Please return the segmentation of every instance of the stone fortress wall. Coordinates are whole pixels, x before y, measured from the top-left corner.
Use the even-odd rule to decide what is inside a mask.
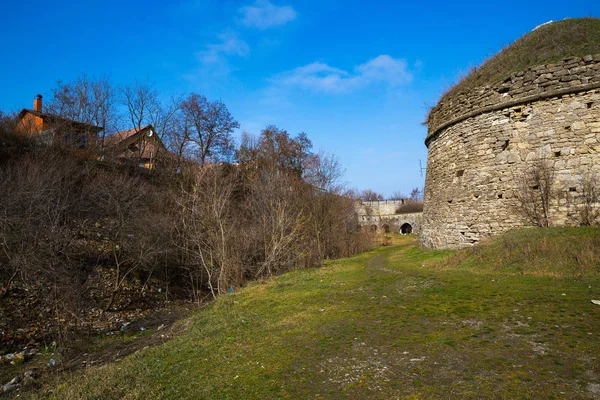
[[[418,234],[421,228],[422,216],[422,212],[399,214],[396,211],[404,205],[404,200],[384,200],[382,201],[362,201],[357,203],[355,207],[358,217],[359,224],[363,227],[372,231],[385,233],[390,232],[413,234]]]
[[[555,183],[560,195],[551,203],[550,216],[552,225],[569,225],[574,223],[568,206],[579,200],[582,176],[593,173],[600,174],[600,54],[581,57],[570,57],[551,64],[535,66],[512,74],[498,83],[454,95],[449,99],[443,99],[431,112],[428,119],[429,132],[426,142],[429,151],[424,198],[425,202],[421,238],[422,246],[428,248],[458,248],[472,245],[485,237],[528,224],[516,210],[515,191],[519,189],[518,182],[535,159],[543,158],[555,171]]]

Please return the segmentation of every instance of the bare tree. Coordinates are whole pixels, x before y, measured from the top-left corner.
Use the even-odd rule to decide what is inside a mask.
[[[366,189],[361,192],[361,200],[366,201],[380,201],[384,199],[383,195],[370,189]]]
[[[73,81],[65,84],[61,81],[57,81],[57,87],[52,90],[53,94],[52,98],[45,107],[48,112],[65,118],[71,120],[105,128],[104,132],[115,131],[118,123],[118,118],[116,110],[116,91],[109,78],[105,76],[97,79],[89,78],[85,74]]]
[[[132,128],[139,130],[144,126],[150,123],[150,112],[157,102],[158,92],[148,80],[142,82],[136,79],[133,84],[124,86],[119,89],[121,103],[126,107],[127,113],[127,118]]]
[[[545,227],[550,226],[549,211],[551,202],[556,196],[556,191],[554,187],[554,183],[555,171],[553,165],[545,157],[541,156],[530,164],[524,171],[521,176],[516,177],[517,189],[515,192],[516,204],[516,211],[520,213],[528,222],[536,226]]]
[[[97,218],[108,218],[106,225],[106,234],[108,235],[110,259],[115,268],[111,294],[104,308],[105,312],[112,308],[118,298],[124,283],[135,273],[151,262],[155,256],[162,251],[161,247],[164,243],[151,229],[155,218],[149,218],[149,210],[148,205],[152,196],[151,188],[142,181],[138,176],[114,175],[107,173],[99,173],[88,191],[89,203],[93,205],[93,215]]]
[[[173,124],[172,130],[168,137],[169,137],[168,143],[170,151],[176,156],[178,165],[176,166],[180,168],[186,158],[192,158],[193,136],[193,128],[190,119],[183,112],[179,112],[174,115],[172,122]]]
[[[164,101],[156,101],[150,105],[149,112],[149,121],[155,129],[158,137],[165,145],[170,146],[172,139],[178,132],[178,124],[181,117],[181,97],[176,96],[172,96]]]
[[[255,224],[255,240],[261,251],[260,261],[254,273],[255,277],[265,276],[269,277],[292,269],[301,264],[298,256],[306,243],[302,238],[306,231],[308,216],[303,207],[302,197],[302,183],[277,170],[273,170],[257,176],[251,187],[251,192],[247,202],[247,210]]]
[[[210,101],[205,97],[196,93],[192,93],[185,98],[181,104],[181,108],[194,133],[190,137],[196,147],[197,157],[201,165],[204,165],[210,158],[214,159],[229,158],[234,154],[234,147],[232,132],[239,127],[239,123],[233,117],[225,105],[220,101]]]
[[[408,198],[408,197],[404,192],[400,191],[394,191],[389,198],[391,200],[403,200]]]
[[[585,226],[592,226],[597,224],[600,216],[600,180],[595,173],[588,172],[581,177],[579,183],[580,191],[568,192],[569,195],[568,200],[574,210],[571,214],[572,217],[578,225]]]
[[[415,202],[422,202],[423,200],[423,195],[424,191],[421,189],[417,187],[416,187],[411,190],[409,199]]]
[[[190,187],[184,187],[179,201],[180,213],[180,220],[176,242],[183,252],[183,259],[188,268],[188,272],[196,301],[199,301],[199,293],[205,283],[213,297],[225,292],[229,286],[236,286],[242,282],[242,271],[235,257],[233,237],[237,231],[236,222],[238,221],[233,214],[233,195],[236,182],[235,171],[220,166],[198,169]]]

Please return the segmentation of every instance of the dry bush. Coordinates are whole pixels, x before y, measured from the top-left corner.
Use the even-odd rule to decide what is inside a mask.
[[[407,199],[406,199],[402,205],[400,207],[396,208],[395,213],[398,214],[404,214],[409,213],[422,212],[423,210],[423,201],[418,201]]]
[[[570,208],[574,211],[570,213],[573,220],[580,226],[590,226],[597,225],[600,215],[600,180],[596,174],[592,173],[586,173],[581,178],[579,184],[581,190],[574,195],[568,197],[568,201],[572,204]]]
[[[549,215],[550,202],[555,199],[557,194],[554,186],[555,170],[551,163],[543,157],[541,157],[534,161],[527,167],[522,175],[516,177],[517,187],[515,194],[516,201],[515,210],[518,213],[531,224],[535,226],[544,227],[550,226]]]
[[[98,171],[87,186],[86,195],[88,215],[94,219],[103,221],[108,242],[107,256],[115,270],[112,293],[103,309],[110,310],[119,295],[123,284],[133,275],[143,271],[150,275],[164,253],[168,252],[170,244],[169,231],[169,225],[165,220],[167,210],[158,210],[153,205],[164,189],[146,183],[140,175],[130,175],[105,171]]]
[[[13,287],[17,284],[21,289],[34,293],[47,318],[51,318],[56,332],[61,333],[66,322],[76,318],[75,311],[82,299],[81,284],[86,280],[86,271],[81,266],[82,255],[77,245],[80,209],[81,187],[87,171],[84,165],[52,151],[38,151],[20,159],[14,159],[1,167],[0,184],[4,192],[0,199],[0,276],[2,297],[9,296]]]
[[[179,201],[179,219],[176,229],[175,243],[182,251],[182,263],[189,277],[193,295],[196,301],[200,300],[202,291],[207,287],[215,298],[216,294],[224,293],[231,285],[238,285],[242,283],[242,272],[237,259],[231,255],[237,254],[231,249],[236,242],[232,238],[236,235],[237,223],[233,210],[234,203],[233,198],[236,182],[236,171],[230,168],[213,165],[197,169],[192,181],[188,186],[183,188]]]
[[[199,302],[206,296],[217,296],[250,280],[273,276],[293,269],[318,266],[323,259],[349,256],[373,246],[372,235],[359,230],[353,200],[342,192],[340,167],[335,158],[308,152],[309,141],[302,135],[292,138],[284,131],[273,128],[257,143],[244,165],[215,164],[193,165],[166,157],[164,165],[178,164],[180,171],[151,171],[79,157],[64,147],[45,147],[6,131],[6,140],[0,144],[11,143],[6,159],[0,160],[0,252],[0,296],[14,300],[24,291],[30,294],[44,311],[40,317],[53,323],[45,331],[57,333],[63,342],[71,328],[90,324],[89,310],[120,311],[141,296],[148,279],[154,276],[164,280],[166,287],[186,284],[194,301]],[[142,282],[133,291],[131,282]],[[103,277],[101,283],[96,282],[99,274]]]
[[[305,258],[310,258],[310,249],[307,245],[309,216],[308,211],[305,207],[307,198],[306,193],[307,185],[294,177],[277,170],[271,170],[259,175],[251,181],[249,194],[245,203],[245,209],[250,218],[251,225],[250,230],[253,234],[254,248],[258,263],[252,273],[255,278],[267,277],[307,265]]]

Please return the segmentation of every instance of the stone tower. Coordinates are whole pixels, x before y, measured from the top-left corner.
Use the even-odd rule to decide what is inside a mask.
[[[533,225],[532,219],[526,216],[524,199],[529,190],[535,198],[543,188],[531,181],[532,171],[543,166],[550,176],[552,193],[545,216],[551,226],[577,225],[576,213],[582,200],[584,180],[600,176],[600,18],[568,19],[541,26],[517,41],[481,66],[443,96],[427,117],[428,133],[425,143],[428,148],[428,156],[421,243],[424,248],[457,248],[469,246],[486,237],[517,227]]]

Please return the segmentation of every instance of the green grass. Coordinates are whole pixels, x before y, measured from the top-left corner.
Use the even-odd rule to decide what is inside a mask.
[[[320,269],[297,271],[267,281],[255,283],[233,295],[221,297],[211,306],[183,322],[188,328],[183,335],[161,346],[146,349],[111,365],[61,377],[38,394],[39,398],[76,399],[286,399],[509,398],[587,398],[592,384],[600,383],[600,307],[592,304],[590,299],[600,299],[600,275],[596,269],[574,276],[564,273],[539,274],[539,267],[517,271],[511,260],[505,267],[495,268],[493,257],[482,257],[483,250],[465,255],[418,250],[413,239],[404,236],[395,244],[348,259],[329,262]],[[529,231],[520,234],[538,243],[553,235],[569,235],[568,231],[545,230],[534,234]],[[598,238],[599,229],[572,230],[573,234]],[[490,255],[504,252],[494,240],[486,245]],[[486,262],[479,271],[474,263],[477,256]]]
[[[469,248],[455,254],[444,264],[458,269],[469,270],[473,272],[500,272],[510,274],[524,274],[561,277],[566,278],[573,277],[577,278],[592,277],[600,275],[600,236],[598,228],[588,227],[578,228],[524,229],[511,231],[494,239],[485,245]]]
[[[443,95],[441,101],[448,100],[462,93],[471,91],[473,88],[480,87],[497,82],[509,76],[512,72],[523,71],[529,67],[556,62],[566,57],[600,54],[600,18],[588,18],[579,18],[567,19],[542,26],[535,30],[528,33],[487,60],[480,66],[471,70],[462,80]]]

